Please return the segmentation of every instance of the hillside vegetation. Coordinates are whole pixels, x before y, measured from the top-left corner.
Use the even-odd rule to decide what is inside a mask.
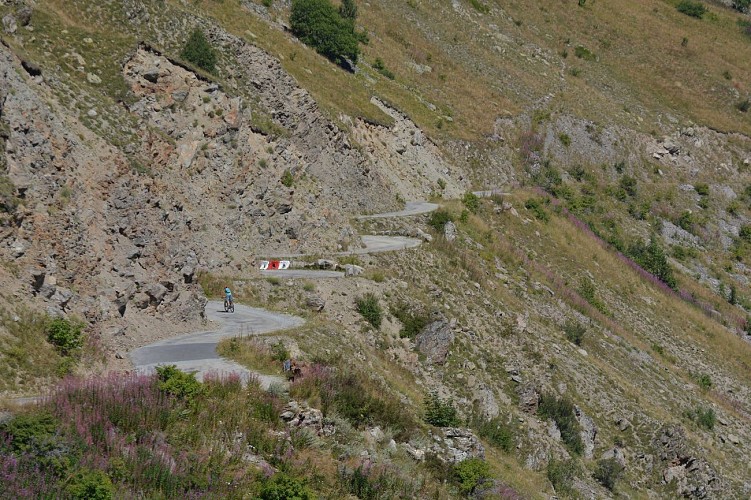
[[[177,497],[266,498],[749,498],[751,453],[751,67],[751,20],[748,1],[706,2],[669,0],[528,2],[487,0],[343,2],[320,0],[124,0],[13,0],[0,3],[0,285],[0,391],[8,411],[0,413],[0,497],[84,498]],[[211,331],[204,308],[230,284],[241,304],[303,317],[302,327],[255,336],[252,321],[217,350],[273,383],[265,390],[253,378],[245,387],[235,375],[198,378],[167,365],[150,375],[130,373],[129,351],[181,333]],[[262,275],[257,260],[291,255],[294,266],[347,270],[343,277]],[[418,237],[421,246],[385,253],[359,254],[363,235]],[[365,220],[357,216],[392,211],[421,198],[440,205],[433,213]]]

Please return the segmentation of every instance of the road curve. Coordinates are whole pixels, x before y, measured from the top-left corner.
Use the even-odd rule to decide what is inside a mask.
[[[167,339],[136,349],[130,353],[130,358],[138,373],[152,373],[158,365],[175,365],[181,370],[195,373],[198,380],[202,380],[207,373],[225,374],[236,373],[245,381],[254,373],[234,362],[220,357],[215,350],[221,340],[232,337],[254,335],[301,326],[305,321],[301,318],[284,314],[275,313],[262,309],[236,304],[234,313],[225,313],[221,301],[209,301],[206,306],[206,314],[208,319],[220,324],[217,329],[193,333]],[[283,382],[282,377],[256,374],[263,388],[268,388],[272,383]]]
[[[392,218],[418,215],[431,212],[437,209],[439,206],[438,204],[422,201],[416,201],[412,202],[407,202],[404,210],[368,215],[363,215],[355,217],[360,220],[384,218]]]

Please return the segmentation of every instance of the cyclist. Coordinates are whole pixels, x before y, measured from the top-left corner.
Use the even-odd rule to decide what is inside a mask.
[[[232,293],[229,287],[225,287],[224,291],[225,293],[225,301],[228,305],[232,305],[233,303]]]

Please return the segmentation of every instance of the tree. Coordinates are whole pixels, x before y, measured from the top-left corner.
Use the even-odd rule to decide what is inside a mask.
[[[354,1],[355,0],[342,0],[342,2],[339,9],[339,13],[342,18],[351,22],[354,23],[357,17],[358,13],[358,9]]]
[[[359,55],[358,37],[354,30],[354,23],[343,18],[329,0],[293,0],[291,10],[290,23],[293,34],[306,44],[312,47],[319,53],[333,62],[345,68],[349,66],[347,62],[356,63]]]
[[[180,56],[187,61],[209,72],[214,72],[217,59],[216,53],[201,30],[197,28],[193,32],[187,41],[185,46]]]

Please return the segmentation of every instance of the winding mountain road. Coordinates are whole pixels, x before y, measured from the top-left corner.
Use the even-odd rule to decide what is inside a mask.
[[[220,324],[217,329],[193,333],[171,338],[136,349],[130,353],[130,358],[138,373],[152,373],[157,365],[175,365],[181,370],[195,373],[198,380],[202,380],[209,373],[225,374],[238,373],[245,382],[253,374],[257,376],[262,386],[267,389],[272,383],[284,382],[281,377],[253,373],[235,362],[220,357],[216,351],[216,347],[221,340],[237,336],[255,335],[298,327],[304,324],[304,319],[294,316],[276,313],[262,309],[236,304],[234,313],[225,313],[222,301],[209,301],[206,306],[206,315],[208,319]]]
[[[254,335],[298,327],[305,323],[302,318],[236,304],[234,313],[224,313],[223,302],[209,301],[206,306],[206,317],[220,325],[217,329],[193,333],[167,339],[133,350],[129,356],[137,371],[141,373],[152,373],[157,366],[174,364],[183,371],[194,372],[200,381],[209,373],[225,374],[238,373],[245,382],[254,374],[265,389],[272,384],[283,382],[281,377],[257,374],[234,362],[221,357],[216,350],[218,343],[223,339],[237,336]],[[385,236],[363,235],[362,241],[365,247],[335,254],[346,255],[386,252],[413,248],[421,244],[421,239],[399,236]],[[428,213],[438,208],[437,204],[419,201],[406,203],[405,210],[357,217],[361,220],[412,216]],[[265,276],[283,276],[289,278],[340,278],[345,274],[334,271],[285,270],[261,272]]]

